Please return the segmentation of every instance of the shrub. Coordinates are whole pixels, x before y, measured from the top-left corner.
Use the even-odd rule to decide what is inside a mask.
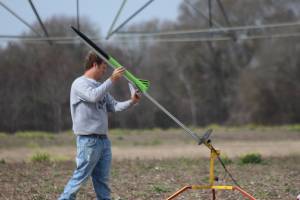
[[[49,154],[44,152],[45,153],[41,152],[39,152],[35,154],[31,157],[31,161],[34,162],[49,162],[50,160],[50,156]]]
[[[239,160],[240,160],[240,164],[257,164],[262,163],[262,158],[261,154],[257,153],[251,153],[240,157]]]

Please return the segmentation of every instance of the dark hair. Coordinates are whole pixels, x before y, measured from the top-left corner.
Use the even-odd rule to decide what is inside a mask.
[[[92,51],[90,51],[87,55],[85,61],[85,71],[90,70],[88,69],[92,68],[94,62],[95,63],[99,64],[99,65],[103,63],[103,61],[97,54]]]

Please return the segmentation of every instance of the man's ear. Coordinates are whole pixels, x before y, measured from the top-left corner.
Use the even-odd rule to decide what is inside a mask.
[[[96,62],[93,62],[92,66],[98,68],[98,66]]]

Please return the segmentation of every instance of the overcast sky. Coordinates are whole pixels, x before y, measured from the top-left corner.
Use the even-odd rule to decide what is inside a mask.
[[[80,0],[80,15],[88,17],[92,21],[96,28],[101,30],[103,36],[105,36],[123,0]],[[162,19],[175,20],[177,16],[178,6],[182,0],[155,0],[142,12],[133,19],[129,24],[130,24],[147,20],[154,18]],[[54,15],[64,15],[76,17],[76,0],[33,0],[33,2],[43,20],[44,20]],[[0,35],[19,35],[23,32],[29,30],[26,26],[1,6],[0,7],[0,25],[1,23]],[[36,20],[36,18],[29,4],[28,0],[0,0],[2,2],[26,21],[31,24]],[[147,2],[149,0],[127,0],[126,5],[116,25],[117,26],[130,16],[134,12]]]

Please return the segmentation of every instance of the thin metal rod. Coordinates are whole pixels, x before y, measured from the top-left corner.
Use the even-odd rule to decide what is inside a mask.
[[[4,8],[19,20],[30,29],[39,36],[41,36],[38,31],[35,30],[29,23],[24,20],[13,11],[2,2],[0,0],[0,5]]]
[[[79,19],[80,21],[79,16],[79,0],[76,1],[77,17],[77,29],[80,30],[80,22]]]
[[[146,92],[143,92],[144,96],[146,97],[162,111],[169,117],[178,125],[185,130],[186,134],[187,133],[194,138],[197,142],[198,143],[199,143],[201,139],[193,132],[179,120],[173,115],[165,108],[158,102]]]
[[[163,39],[165,38],[157,38],[140,41],[141,42],[145,41],[152,42],[198,42],[217,41],[215,42],[221,41],[225,41],[232,40],[232,38],[228,36],[224,37],[220,37],[202,38],[169,38]],[[299,37],[300,35],[300,33],[296,33],[298,32],[295,33],[281,34],[263,35],[259,35],[247,36],[239,38],[237,39],[240,40],[249,40],[262,39],[266,39],[270,38],[271,39],[280,38],[295,37]]]
[[[52,37],[46,38],[42,37],[38,38],[34,37],[14,36],[4,35],[0,35],[0,41],[19,40],[26,42],[32,43],[45,41],[50,40],[56,42],[54,43],[63,44],[69,44],[78,43],[78,37]],[[197,42],[216,41],[214,42],[231,40],[231,37],[214,37],[210,38],[168,38],[162,39],[164,38],[150,39],[140,39],[139,42]],[[239,40],[246,40],[265,39],[269,39],[267,38],[274,39],[286,38],[295,37],[300,37],[300,33],[295,32],[297,33],[280,34],[266,35],[258,35],[248,36],[243,38],[239,38]],[[90,39],[97,42],[105,42],[104,38],[95,37],[91,37]],[[127,43],[131,41],[129,41],[119,41],[122,43]]]
[[[213,26],[212,19],[212,4],[211,0],[208,0],[208,4],[209,18],[208,23],[209,21],[209,27],[211,28]]]
[[[0,35],[0,40],[13,40],[30,41],[35,41],[39,42],[44,41],[73,41],[78,39],[78,37],[74,37],[70,36],[66,37],[65,36],[59,37],[46,37],[48,38],[42,37],[25,36],[7,35]],[[95,37],[90,38],[93,40],[103,40],[103,38]]]
[[[27,36],[13,35],[0,35],[0,38],[11,39],[15,39],[30,38],[40,38],[38,37],[31,36]]]
[[[300,25],[300,21],[296,22],[292,22],[272,24],[258,25],[260,26],[255,25],[243,26],[227,27],[221,28],[201,29],[197,29],[173,31],[157,32],[119,32],[116,34],[120,35],[125,36],[130,36],[135,35],[133,36],[148,37],[173,35],[186,34],[205,33],[215,33],[227,31],[243,31],[255,29],[264,29],[283,28],[290,27],[298,26]]]
[[[209,17],[200,10],[198,9],[187,0],[186,0],[182,2],[184,2],[184,3],[188,5],[188,6],[194,10],[204,18],[207,20],[209,20]],[[223,26],[215,20],[213,18],[212,20],[212,24],[216,26],[217,27],[222,28]]]
[[[217,158],[221,164],[226,173],[227,173],[236,186],[240,187],[241,189],[241,187],[237,181],[233,176],[229,170],[227,168],[224,162],[220,156],[218,155],[217,154]],[[214,151],[216,151],[215,149]]]
[[[110,33],[111,34],[113,27],[114,29],[115,24],[117,21],[117,20],[119,17],[123,9],[124,8],[127,1],[128,0],[123,0],[123,1],[113,21],[109,29],[107,34],[106,39],[107,41],[110,37]]]
[[[222,3],[220,0],[217,0],[218,5],[223,15],[228,26],[231,26],[231,24],[229,20],[228,16]]]
[[[41,19],[32,1],[33,0],[28,0],[33,11],[38,20],[38,21],[44,32],[45,36],[45,37],[49,37],[49,36],[48,32]],[[51,41],[48,41],[49,44],[52,45]]]
[[[177,191],[166,199],[166,200],[170,200],[174,199],[179,195],[189,189],[192,189],[192,186],[186,186],[182,188]]]
[[[110,33],[108,37],[110,37],[115,33],[117,32],[123,27],[133,18],[148,6],[155,0],[149,0],[148,2],[139,9],[127,19],[119,26],[114,30]]]
[[[41,37],[27,36],[11,35],[0,35],[0,38],[7,39],[12,39],[29,40],[43,41],[52,40],[57,40],[74,39],[78,37],[75,37],[48,37],[49,38]]]
[[[199,14],[203,16],[203,17],[209,21],[209,26],[211,29],[213,25],[220,28],[223,28],[223,26],[217,21],[213,19],[212,14],[211,8],[212,6],[212,1],[210,0],[208,0],[209,14],[208,18],[205,14],[199,9],[195,6],[193,6],[190,2],[186,0],[187,1],[184,1],[187,5],[193,9]],[[233,36],[232,32],[231,31],[223,30],[220,32],[224,32],[226,34],[230,34],[229,36],[233,37],[232,38],[232,39],[236,39]],[[209,32],[210,36],[212,35],[211,31],[210,33]]]

